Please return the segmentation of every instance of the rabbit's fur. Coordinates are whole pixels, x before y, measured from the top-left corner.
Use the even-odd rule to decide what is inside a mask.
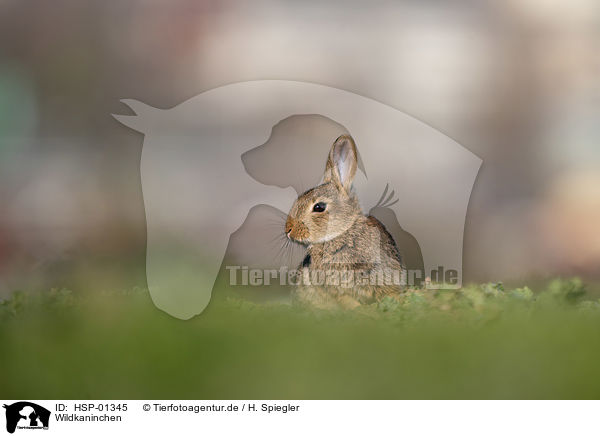
[[[342,135],[334,142],[328,157],[322,184],[301,194],[293,205],[286,220],[285,231],[288,238],[307,246],[307,253],[300,268],[301,276],[293,295],[295,302],[320,307],[342,306],[351,307],[376,301],[386,295],[400,294],[403,290],[401,279],[406,277],[399,251],[392,237],[376,218],[364,215],[351,186],[357,169],[357,151],[353,139],[348,135]]]

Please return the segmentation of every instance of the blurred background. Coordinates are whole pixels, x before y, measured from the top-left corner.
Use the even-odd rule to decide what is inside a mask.
[[[143,137],[112,119],[111,113],[130,113],[118,100],[129,97],[159,108],[169,108],[206,90],[234,82],[259,79],[286,79],[312,82],[341,88],[385,103],[419,119],[456,140],[484,160],[472,195],[465,228],[464,275],[466,281],[502,280],[516,282],[569,274],[597,280],[600,273],[600,3],[595,0],[556,0],[343,2],[138,0],[58,1],[0,0],[0,297],[18,289],[64,287],[85,289],[92,281],[96,287],[125,289],[145,285],[145,223],[139,166]]]

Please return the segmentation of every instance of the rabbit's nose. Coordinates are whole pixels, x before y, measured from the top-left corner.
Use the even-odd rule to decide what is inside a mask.
[[[290,234],[293,228],[293,222],[291,218],[288,218],[285,225],[285,232],[288,238],[290,238]]]

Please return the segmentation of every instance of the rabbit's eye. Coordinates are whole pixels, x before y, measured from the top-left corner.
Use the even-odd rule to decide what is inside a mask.
[[[323,202],[319,202],[314,205],[313,210],[315,212],[324,212],[326,208],[327,204]]]

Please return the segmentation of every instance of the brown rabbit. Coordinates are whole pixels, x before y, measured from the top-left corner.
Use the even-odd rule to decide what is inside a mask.
[[[406,275],[398,248],[390,234],[376,218],[364,215],[351,185],[357,169],[357,151],[353,139],[347,135],[341,135],[334,143],[329,154],[322,184],[301,194],[293,205],[286,220],[285,231],[288,238],[307,246],[307,253],[300,267],[299,284],[293,292],[294,302],[320,307],[330,307],[334,306],[351,307],[374,302],[385,296],[401,293]]]

